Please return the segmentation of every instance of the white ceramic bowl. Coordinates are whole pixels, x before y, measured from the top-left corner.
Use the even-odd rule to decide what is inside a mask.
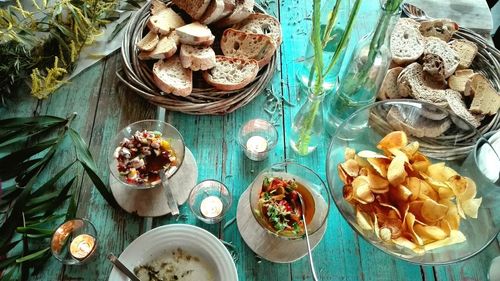
[[[213,269],[215,280],[234,281],[238,280],[237,271],[233,260],[229,252],[219,239],[206,230],[195,226],[183,224],[172,224],[158,227],[147,232],[135,239],[122,253],[119,258],[129,269],[133,271],[134,267],[147,263],[179,248],[193,256],[196,256],[206,263],[207,267]],[[127,277],[114,267],[109,277],[108,281],[129,281]]]

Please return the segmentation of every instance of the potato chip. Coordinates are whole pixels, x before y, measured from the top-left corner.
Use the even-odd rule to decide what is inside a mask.
[[[389,229],[391,234],[391,238],[394,239],[400,237],[402,234],[403,229],[402,220],[397,218],[390,218],[392,219],[388,219],[382,223],[382,225],[381,229],[384,228]]]
[[[389,159],[379,158],[367,158],[367,160],[369,163],[378,174],[385,178],[387,177],[387,172],[390,162],[390,160]]]
[[[389,149],[389,151],[394,157],[398,156],[404,159],[404,162],[409,164],[409,159],[407,155],[403,152],[397,148],[391,148],[393,149]],[[409,168],[412,169],[411,165],[409,165]]]
[[[357,155],[362,158],[371,158],[386,159],[390,159],[386,156],[372,151],[366,150],[365,150],[358,152]]]
[[[426,172],[428,168],[431,164],[427,157],[422,154],[418,152],[414,154],[414,155],[410,162],[412,165],[413,169],[414,169],[420,172]]]
[[[451,227],[449,223],[446,219],[442,219],[439,223],[440,224],[438,224],[442,231],[443,230],[445,232],[446,236],[449,236],[451,232]]]
[[[439,199],[439,195],[438,194],[435,190],[433,186],[429,184],[425,181],[424,180],[420,180],[420,192],[418,198],[423,199],[431,199],[435,201],[436,201]]]
[[[414,230],[420,237],[429,239],[430,240],[441,240],[449,236],[448,235],[448,234],[438,226],[426,226],[418,224],[414,224]]]
[[[439,187],[438,190],[438,195],[440,199],[449,199],[454,197],[455,195],[451,188],[447,188]]]
[[[380,227],[379,234],[380,234],[379,237],[384,241],[390,241],[392,236],[392,233],[390,229],[386,227],[382,227],[381,229]]]
[[[482,198],[480,197],[478,198],[474,198],[466,200],[462,202],[461,201],[461,206],[465,214],[470,217],[476,219],[478,215],[478,210],[482,202]]]
[[[356,220],[359,226],[363,229],[368,230],[372,230],[373,228],[373,223],[368,214],[359,210],[357,210],[356,213]]]
[[[374,193],[385,193],[389,191],[389,182],[385,179],[374,172],[372,172],[368,170],[367,176],[370,188],[370,190]]]
[[[471,199],[475,197],[477,192],[476,183],[469,178],[456,175],[454,176],[450,177],[447,183],[453,192],[456,196],[458,200],[463,201]]]
[[[344,185],[343,190],[343,198],[350,203],[354,203],[354,198],[353,187],[350,185]]]
[[[393,131],[385,136],[382,140],[378,143],[377,148],[383,150],[387,150],[394,148],[401,148],[407,145],[408,143],[407,136],[405,132],[401,131]]]
[[[434,242],[424,245],[424,251],[428,251],[445,246],[464,242],[466,239],[465,235],[461,232],[457,230],[452,230],[449,236],[449,237],[446,238],[442,240],[438,240]]]
[[[354,158],[356,154],[355,150],[351,148],[346,148],[344,154],[345,160],[354,159]]]
[[[368,179],[366,176],[358,176],[353,180],[352,185],[355,199],[364,204],[368,203],[373,202],[375,198],[373,194],[370,189]]]
[[[353,177],[357,177],[359,174],[360,167],[357,162],[353,159],[350,159],[344,162],[345,163],[340,164],[342,168],[349,176]]]
[[[406,183],[405,187],[411,192],[411,196],[409,199],[413,201],[419,198],[420,192],[421,180],[415,177],[409,177],[406,179]]]
[[[389,192],[389,196],[391,197],[393,201],[400,202],[404,202],[409,201],[411,197],[413,194],[412,193],[406,186],[402,185],[397,185],[399,186],[394,186],[390,188]]]
[[[418,152],[419,147],[419,143],[416,141],[414,141],[401,148],[401,151],[406,154],[409,159],[413,158],[413,157],[417,151]]]
[[[404,164],[405,162],[404,158],[400,157],[401,156],[396,156],[391,162],[388,168],[387,174],[387,178],[390,183],[395,186],[396,186],[404,182],[406,178],[407,174],[404,168]]]
[[[446,216],[442,219],[447,221],[451,229],[457,230],[459,229],[460,221],[460,217],[458,213],[458,209],[456,205],[452,202],[449,200],[440,200],[439,203],[448,206],[448,211],[446,215]]]
[[[423,201],[423,202],[421,210],[421,214],[424,219],[424,221],[431,222],[436,222],[440,220],[445,217],[449,208],[448,206],[441,204],[440,204],[435,201],[431,199],[427,199]]]
[[[351,184],[352,180],[352,176],[351,178],[344,170],[341,165],[342,164],[338,164],[337,167],[338,174],[341,181],[346,185]]]
[[[395,239],[390,240],[397,245],[411,250],[419,254],[424,254],[423,249],[419,248],[416,244],[412,242],[408,239],[404,237],[399,237]]]
[[[405,220],[406,224],[406,227],[409,232],[409,233],[414,239],[417,245],[422,245],[424,244],[423,240],[414,230],[415,220],[415,216],[410,212],[408,212]]]

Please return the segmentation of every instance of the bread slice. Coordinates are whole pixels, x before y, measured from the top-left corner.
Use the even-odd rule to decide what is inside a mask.
[[[194,19],[196,20],[200,19],[207,9],[211,1],[212,0],[172,0],[173,3],[178,7],[183,10]]]
[[[180,50],[180,57],[181,63],[184,68],[189,68],[194,71],[202,70],[206,70],[214,67],[216,62],[216,58],[214,50],[210,47],[186,45],[182,44]]]
[[[171,93],[175,95],[182,96],[188,96],[192,91],[192,70],[182,67],[180,60],[178,56],[174,56],[167,60],[160,60],[154,64],[153,69],[153,78],[156,86],[161,90],[166,93]]]
[[[211,85],[220,90],[227,91],[235,90],[243,88],[254,80],[259,70],[258,62],[252,59],[233,58],[222,56],[216,56],[216,64],[214,68],[203,72],[203,78]]]
[[[224,0],[224,9],[222,13],[218,19],[215,21],[217,21],[228,16],[233,13],[234,9],[235,11],[236,4],[236,0]]]
[[[409,18],[399,18],[398,21],[397,25],[407,25],[414,28],[419,29],[420,27],[420,23],[417,21],[413,19]]]
[[[422,35],[426,37],[436,37],[448,43],[452,38],[453,34],[457,31],[459,27],[456,23],[449,19],[434,19],[432,20],[424,21],[420,23],[420,27],[419,29]]]
[[[449,129],[451,125],[449,118],[445,118],[438,120],[427,119],[422,116],[414,117],[414,110],[406,111],[404,107],[399,107],[393,106],[388,112],[386,118],[387,122],[389,123],[394,130],[401,130],[407,133],[416,137],[437,137],[441,135]]]
[[[459,62],[458,69],[466,69],[470,67],[471,66],[474,59],[478,52],[478,46],[474,43],[470,41],[463,39],[458,39],[450,42],[449,45],[456,51],[458,55],[460,60]]]
[[[428,75],[432,80],[437,81],[441,81],[445,80],[445,64],[443,58],[436,54],[428,53],[423,55],[422,60],[423,71],[428,74]]]
[[[468,111],[460,93],[455,91],[452,92],[451,93],[452,89],[447,96],[446,94],[446,99],[448,103],[449,108],[458,116],[465,120],[476,128],[480,126],[481,125],[480,121],[477,120],[475,116]]]
[[[392,60],[399,65],[406,65],[416,61],[423,54],[425,46],[425,41],[423,36],[422,36],[417,28],[409,24],[398,24],[394,29],[390,39],[390,48],[392,56]]]
[[[200,19],[198,20],[202,23],[207,25],[212,23],[219,19],[220,19],[221,16],[224,10],[225,6],[224,0],[212,0],[209,5],[207,9]]]
[[[435,37],[427,37],[425,41],[426,41],[425,46],[424,55],[429,54],[433,54],[438,56],[442,58],[444,62],[444,77],[447,78],[453,74],[457,68],[460,61],[457,52],[450,47],[447,43],[440,39]]]
[[[151,15],[155,15],[159,13],[162,10],[164,10],[168,8],[166,4],[164,2],[157,0],[152,0],[150,9]]]
[[[168,35],[171,31],[178,27],[185,25],[184,20],[176,13],[170,8],[161,9],[157,8],[160,10],[153,15],[148,19],[147,25],[150,31],[164,35]]]
[[[241,22],[236,24],[232,28],[242,31],[247,32],[259,34],[264,34],[270,36],[273,40],[276,46],[280,45],[282,41],[282,36],[281,25],[279,21],[275,17],[268,15],[260,13],[254,13]]]
[[[157,44],[153,50],[149,51],[144,51],[140,52],[138,56],[141,60],[164,59],[168,58],[174,55],[177,51],[178,39],[173,31],[169,36],[164,36],[160,38]]]
[[[378,94],[380,99],[382,100],[389,99],[395,99],[407,97],[406,93],[400,92],[397,83],[397,79],[400,73],[402,72],[403,68],[401,67],[396,67],[388,70],[385,77]]]
[[[243,32],[232,28],[224,30],[221,40],[221,49],[224,55],[229,57],[233,57],[253,59],[257,60],[261,68],[267,64],[268,64],[274,54],[276,47],[273,40],[270,36],[259,34]]]
[[[159,41],[159,37],[157,33],[151,31],[137,43],[137,47],[142,51],[151,51],[155,48]]]
[[[183,44],[208,46],[212,45],[215,38],[211,31],[207,26],[202,24],[198,22],[195,22],[176,28],[176,32],[179,37],[180,42]]]
[[[474,96],[473,100],[469,109],[473,114],[493,115],[497,113],[500,108],[500,95],[493,87],[490,83],[482,74],[476,73],[470,77],[466,84],[464,94],[467,96]]]
[[[254,6],[255,2],[254,0],[236,0],[235,3],[235,7],[231,14],[230,14],[226,17],[218,21],[216,24],[217,27],[225,27],[236,24],[237,23],[242,21],[248,17],[249,16],[250,16],[253,11]]]
[[[429,102],[434,104],[438,106],[445,107],[447,106],[446,96],[448,90],[436,89],[429,87],[427,82],[424,80],[423,69],[420,64],[415,62],[404,68],[398,77],[397,81],[400,92],[402,94],[408,95],[418,100]]]
[[[465,69],[461,70],[457,70],[453,75],[449,77],[448,82],[450,89],[463,93],[465,92],[465,88],[466,84],[469,79],[474,73],[474,71],[470,69]]]

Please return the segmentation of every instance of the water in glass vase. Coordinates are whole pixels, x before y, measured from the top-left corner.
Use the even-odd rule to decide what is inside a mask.
[[[327,115],[326,122],[328,122],[327,127],[337,128],[340,124],[346,120],[349,116],[359,109],[374,102],[375,98],[373,94],[373,90],[368,89],[365,87],[360,87],[354,92],[346,91],[346,89],[341,87],[338,92],[334,94],[332,101],[336,106],[330,110],[327,111]],[[364,124],[359,124],[360,126],[364,126]]]

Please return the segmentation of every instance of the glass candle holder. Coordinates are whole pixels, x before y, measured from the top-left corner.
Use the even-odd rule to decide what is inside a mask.
[[[86,263],[92,260],[95,255],[97,248],[97,231],[91,222],[85,219],[72,219],[74,220],[69,220],[60,225],[53,234],[51,242],[51,249],[53,256],[63,264],[72,265],[78,265]]]
[[[246,156],[250,159],[254,161],[260,161],[265,160],[268,156],[270,151],[276,146],[278,138],[278,133],[274,125],[269,122],[265,120],[259,119],[254,119],[249,121],[244,125],[240,129],[238,137],[238,141],[242,148]]]
[[[197,218],[206,223],[213,224],[220,222],[231,205],[232,199],[230,192],[224,184],[215,180],[205,180],[194,187],[191,192],[188,200],[190,208]]]

